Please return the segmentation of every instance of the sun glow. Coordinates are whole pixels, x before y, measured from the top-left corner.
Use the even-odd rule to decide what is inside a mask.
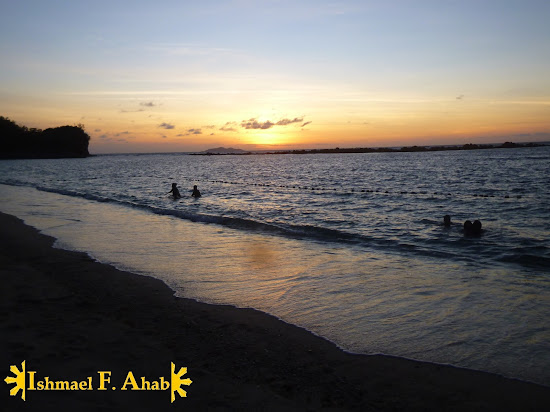
[[[285,143],[287,140],[280,134],[276,132],[256,132],[250,136],[249,141],[250,144],[259,145],[279,145]]]

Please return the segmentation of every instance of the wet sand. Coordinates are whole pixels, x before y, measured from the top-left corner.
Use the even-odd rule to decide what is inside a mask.
[[[0,214],[0,367],[4,372],[2,379],[9,374],[10,365],[19,365],[25,359],[27,370],[36,371],[37,380],[49,375],[51,380],[84,380],[91,376],[93,380],[93,391],[27,391],[25,403],[19,396],[9,397],[10,386],[2,382],[1,409],[10,411],[25,410],[187,410],[192,411],[215,410],[460,410],[464,411],[545,410],[550,409],[550,388],[505,378],[492,374],[386,356],[348,355],[331,343],[302,329],[255,310],[211,305],[174,297],[172,291],[162,282],[153,278],[128,273],[94,261],[86,255],[53,248],[53,238],[42,235],[12,216]],[[170,376],[170,362],[189,368],[186,376],[194,382],[186,390],[187,398],[178,397],[171,405],[169,391],[119,391],[128,373],[132,371],[140,385],[142,376],[151,381]],[[116,386],[117,390],[98,391],[98,371],[112,371],[110,386]]]

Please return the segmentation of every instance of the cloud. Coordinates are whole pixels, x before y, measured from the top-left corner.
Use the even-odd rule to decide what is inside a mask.
[[[101,129],[95,129],[94,132],[101,132]]]
[[[186,133],[181,133],[175,136],[180,137],[182,137],[192,135],[198,135],[202,134],[202,130],[200,128],[196,129],[194,128],[190,128],[192,129],[188,129]]]
[[[125,132],[121,132],[114,135],[117,137],[118,137],[122,135],[126,135],[130,133],[127,131],[123,131]]]
[[[121,109],[120,112],[123,113],[128,113],[143,112],[144,110],[145,109],[129,110]]]
[[[269,121],[262,122],[258,122],[256,119],[252,118],[247,121],[242,121],[240,126],[246,129],[268,129],[275,125],[275,124]]]
[[[304,123],[300,126],[303,127],[307,125],[312,123],[313,122],[309,121]]]
[[[174,125],[167,123],[164,122],[162,123],[157,127],[160,127],[166,129],[174,129],[175,127]]]
[[[264,122],[259,122],[256,118],[252,118],[248,120],[243,120],[240,125],[246,129],[268,129],[274,126],[285,126],[297,123],[302,123],[304,119],[302,118],[297,118],[291,119],[285,118],[278,121],[274,122],[268,120]],[[309,124],[310,122],[305,123]]]
[[[464,95],[462,94],[456,97],[457,100],[462,100],[464,97]]]
[[[202,128],[209,129],[214,129],[217,127],[214,125],[208,125],[206,126],[202,126]]]
[[[158,106],[158,104],[157,104],[152,101],[145,101],[143,102],[139,102],[139,106],[142,106],[142,108],[132,109],[131,110],[127,109],[121,109],[120,112],[123,113],[130,113],[143,112],[147,110],[144,108],[150,108]]]
[[[237,132],[237,129],[234,127],[232,127],[237,125],[237,122],[231,121],[233,122],[228,122],[223,126],[220,128],[219,129],[219,130],[227,132]]]
[[[298,123],[303,122],[303,118],[295,118],[293,119],[283,119],[277,122],[276,125],[288,125],[294,123]]]

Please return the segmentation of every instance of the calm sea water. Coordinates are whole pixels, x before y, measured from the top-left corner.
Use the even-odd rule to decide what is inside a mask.
[[[346,350],[362,353],[382,353],[488,371],[550,385],[550,147],[452,152],[306,155],[196,156],[173,154],[98,156],[86,159],[0,161],[0,210],[16,215],[58,239],[58,246],[87,252],[100,261],[163,279],[178,295],[210,302],[257,308],[330,339]],[[480,238],[465,237],[461,230],[464,220],[482,220],[484,232]],[[184,198],[174,201],[166,195],[176,181]],[[199,199],[190,198],[190,191],[196,183],[204,196]],[[447,213],[456,224],[446,229],[441,223]]]

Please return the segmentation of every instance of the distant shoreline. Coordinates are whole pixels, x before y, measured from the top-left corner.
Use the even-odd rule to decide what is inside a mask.
[[[355,148],[347,148],[315,149],[282,150],[270,151],[247,151],[239,149],[228,149],[225,153],[222,147],[215,150],[211,149],[202,152],[186,153],[190,155],[207,156],[232,155],[252,155],[263,154],[267,155],[288,154],[329,154],[352,153],[374,153],[425,152],[448,151],[478,150],[491,149],[507,149],[520,148],[543,147],[548,146],[547,142],[541,143],[520,143],[507,142],[500,144],[474,144],[435,146],[406,146],[399,148],[384,147],[376,148],[361,147]]]

